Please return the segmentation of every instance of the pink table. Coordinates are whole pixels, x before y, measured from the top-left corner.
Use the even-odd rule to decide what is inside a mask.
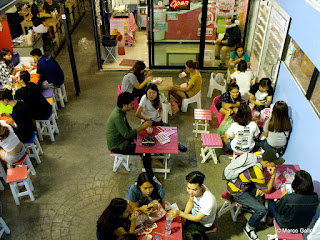
[[[144,130],[138,133],[137,138],[136,149],[136,153],[159,154],[164,154],[164,160],[165,168],[153,168],[153,171],[156,172],[164,173],[165,175],[164,179],[167,179],[167,173],[171,172],[167,165],[171,154],[178,154],[178,141],[177,128],[175,127],[161,127],[164,129],[171,129],[175,132],[170,137],[170,142],[165,144],[160,144],[157,139],[155,145],[150,147],[144,146],[141,143],[141,141],[144,136],[148,136],[146,130]],[[160,131],[155,127],[153,127],[153,131],[152,136],[156,136]]]
[[[193,133],[195,133],[195,137],[197,137],[197,134],[200,133],[209,133],[208,129],[209,123],[212,119],[212,114],[210,110],[206,109],[195,109],[194,112],[194,118],[195,120]],[[204,129],[199,129],[199,127],[204,127]],[[204,121],[204,123],[201,123],[201,121]]]
[[[281,175],[279,176],[283,177],[283,172],[286,171],[287,168],[289,168],[293,170],[295,172],[299,171],[300,169],[299,165],[293,165],[286,164],[282,165],[278,165],[276,166],[276,170],[280,171]],[[265,194],[265,198],[268,199],[280,199],[282,193],[281,189],[280,189],[270,192],[272,193]],[[270,175],[268,171],[265,172],[265,178],[267,182],[270,178]],[[285,183],[285,180],[284,181]]]
[[[201,152],[200,156],[201,156],[203,160],[200,162],[203,163],[211,156],[216,165],[218,161],[215,151],[215,148],[222,148],[223,146],[223,144],[220,135],[216,133],[212,133],[214,134],[201,134],[202,142],[204,147],[202,149],[201,147]]]
[[[172,226],[171,233],[167,239],[170,240],[182,240],[182,226],[181,217],[176,217],[172,222]],[[160,240],[165,239],[164,236],[166,220],[166,218],[165,216],[156,222],[158,226],[159,227],[155,228],[150,234],[154,237],[152,238],[153,240],[155,236],[158,235]],[[142,240],[144,235],[140,235],[137,239]]]

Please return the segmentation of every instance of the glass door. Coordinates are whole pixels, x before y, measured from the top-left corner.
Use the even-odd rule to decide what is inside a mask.
[[[173,68],[184,67],[186,61],[189,60],[199,61],[200,53],[201,17],[204,2],[201,0],[186,1],[174,0],[163,0],[157,1],[150,0],[151,5],[149,23],[149,27],[148,31],[150,50],[150,66],[160,68]]]
[[[262,54],[261,60],[259,68],[258,79],[266,77],[271,78],[274,86],[277,78],[277,77],[284,45],[288,29],[290,18],[291,17],[276,5],[273,3],[270,14],[270,18],[265,36],[264,44]]]

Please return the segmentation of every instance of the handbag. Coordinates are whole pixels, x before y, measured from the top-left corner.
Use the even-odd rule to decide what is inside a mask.
[[[172,114],[175,114],[179,112],[179,107],[177,103],[172,99],[168,101],[170,103],[172,111]]]
[[[153,146],[154,146],[156,142],[154,137],[150,136],[145,136],[144,138],[143,136],[141,143],[143,146],[148,146],[146,147]]]

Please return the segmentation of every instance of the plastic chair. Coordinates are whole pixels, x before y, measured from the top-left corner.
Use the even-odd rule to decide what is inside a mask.
[[[211,98],[213,93],[213,90],[216,89],[221,91],[221,93],[224,93],[226,90],[226,81],[224,86],[223,86],[217,83],[214,78],[214,71],[213,73],[212,71],[209,85],[209,89],[208,92],[207,97]]]
[[[137,98],[134,98],[134,106],[135,110],[137,110],[139,106],[139,104]],[[121,86],[122,85],[118,85],[118,88],[117,97],[122,93]]]
[[[236,222],[237,220],[237,216],[239,215],[242,205],[234,201],[230,198],[225,190],[221,196],[225,201],[221,208],[220,209],[218,213],[218,215],[219,217],[228,211],[230,211],[233,222]]]
[[[210,109],[216,116],[217,120],[216,124],[218,128],[219,127],[225,116],[218,111],[216,107],[216,103],[217,103],[221,95],[220,95],[216,97],[215,97],[210,108]]]
[[[274,221],[275,232],[277,232],[273,235],[270,235],[270,234],[266,237],[268,237],[268,240],[276,240],[280,239],[293,240],[303,240],[303,236],[302,233],[290,233],[286,232],[282,229],[279,226],[275,220]]]
[[[162,116],[162,120],[164,123],[168,123],[168,115],[170,114],[172,117],[172,111],[170,103],[166,102],[167,103],[162,103],[162,112],[163,110]]]
[[[196,95],[190,98],[185,98],[182,100],[182,104],[181,111],[183,112],[187,112],[188,106],[191,102],[192,103],[196,102],[197,104],[197,108],[200,109],[202,108],[201,101],[201,89]]]

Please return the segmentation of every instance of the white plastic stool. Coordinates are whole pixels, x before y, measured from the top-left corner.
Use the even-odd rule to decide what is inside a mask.
[[[114,158],[113,172],[116,172],[120,166],[122,164],[128,172],[130,172],[129,165],[129,159],[130,155],[126,155],[110,152],[110,156],[113,156]]]
[[[22,167],[11,168],[7,170],[7,183],[9,183],[12,194],[15,201],[16,205],[20,205],[19,198],[20,197],[27,195],[29,195],[30,198],[33,202],[35,199],[32,192],[34,189],[31,181],[28,174],[27,166],[20,166]],[[26,189],[26,191],[22,192],[20,192],[18,187],[24,185]]]
[[[235,223],[237,220],[237,216],[239,215],[242,205],[236,202],[232,201],[232,199],[228,196],[226,191],[224,191],[221,197],[226,200],[225,201],[224,204],[223,204],[218,213],[218,215],[219,217],[225,213],[229,211],[230,211],[232,219]]]
[[[213,90],[216,89],[221,91],[221,94],[225,92],[226,90],[226,84],[225,85],[223,86],[217,83],[214,78],[214,74],[212,71],[209,85],[209,91],[208,89],[207,97],[211,98],[213,93]],[[225,84],[226,82],[225,80]]]
[[[10,169],[16,166],[19,167],[25,165],[27,165],[32,174],[32,175],[36,175],[36,172],[28,155],[28,151],[25,151],[25,153],[23,157],[17,162],[13,164],[11,164],[5,161],[6,164],[8,169]]]
[[[191,102],[192,103],[196,102],[197,104],[197,108],[200,109],[202,108],[201,101],[201,89],[196,95],[190,98],[185,98],[182,100],[182,104],[181,111],[183,112],[187,112],[188,106]]]
[[[162,112],[163,110],[162,116],[162,120],[164,123],[168,123],[168,115],[170,114],[172,117],[172,111],[170,103],[162,103]]]
[[[33,133],[32,139],[31,137],[30,141],[26,142],[23,143],[25,147],[29,152],[29,157],[31,158],[35,158],[38,164],[42,163],[39,156],[43,154],[43,150],[42,150],[41,146],[37,137],[37,133],[35,130]]]
[[[57,88],[55,88],[55,99],[58,103],[59,101],[62,108],[63,107],[66,105],[63,103],[69,101],[67,100],[67,96],[64,83],[62,84]]]
[[[54,134],[54,133],[58,134],[59,132],[59,130],[57,124],[55,120],[55,115],[53,111],[47,120],[36,120],[37,131],[39,136],[39,140],[42,141],[43,141],[43,136],[50,136],[51,141],[53,142],[55,141]]]
[[[46,98],[46,99],[52,107],[52,109],[55,114],[55,119],[58,119],[57,110],[58,109],[56,101],[54,96],[54,94],[52,98]]]
[[[0,218],[0,224],[2,228],[0,231],[0,237],[2,236],[5,231],[6,234],[10,234],[10,230],[5,222],[1,216]]]

